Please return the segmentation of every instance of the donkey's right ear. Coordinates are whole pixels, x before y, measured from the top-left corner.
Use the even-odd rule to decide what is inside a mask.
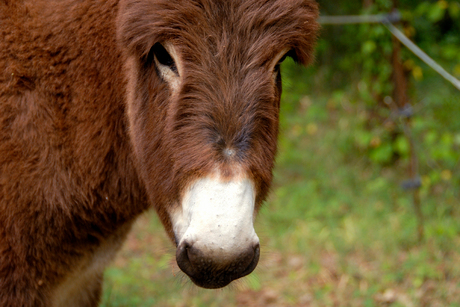
[[[134,54],[139,57],[147,57],[152,47],[157,42],[161,40],[160,36],[162,35],[159,30],[155,30],[159,19],[156,13],[157,9],[155,5],[154,1],[143,1],[121,0],[116,22],[116,32],[118,45],[125,54],[134,55]]]
[[[290,46],[291,50],[288,55],[293,58],[293,60],[306,66],[312,62],[314,57],[313,54],[314,54],[313,50],[315,45],[320,27],[318,22],[319,12],[318,4],[312,0],[304,0],[304,1],[301,7],[292,14],[296,15],[291,20],[296,20],[297,24],[295,28],[295,32],[290,42]]]

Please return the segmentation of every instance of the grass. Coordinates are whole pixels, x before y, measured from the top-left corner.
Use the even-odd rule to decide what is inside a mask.
[[[451,175],[430,184],[425,181],[421,191],[426,237],[421,243],[417,239],[417,223],[412,205],[411,194],[401,189],[400,184],[407,176],[407,161],[399,160],[387,165],[373,163],[368,152],[360,147],[359,135],[363,132],[367,118],[366,109],[349,94],[321,94],[306,97],[305,80],[297,80],[288,75],[287,89],[283,97],[281,132],[274,185],[270,197],[260,213],[255,227],[261,240],[262,252],[259,266],[252,274],[222,290],[206,290],[195,287],[180,271],[175,263],[173,248],[154,213],[150,211],[139,219],[122,250],[110,268],[106,272],[102,307],[127,306],[387,306],[460,306],[460,212],[458,186],[453,178],[459,178],[458,161],[449,171]]]

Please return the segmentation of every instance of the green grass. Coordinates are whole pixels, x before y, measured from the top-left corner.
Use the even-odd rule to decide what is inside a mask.
[[[368,117],[367,110],[352,93],[320,93],[315,96],[306,96],[308,89],[301,86],[306,82],[303,78],[296,79],[289,75],[283,101],[280,144],[272,193],[259,215],[255,226],[261,240],[262,252],[259,266],[254,273],[222,290],[203,290],[193,286],[175,264],[173,247],[153,212],[148,213],[140,218],[115,262],[106,272],[102,306],[326,306],[460,306],[460,206],[457,180],[460,176],[458,163],[434,166],[421,163],[421,171],[440,173],[449,167],[450,175],[431,180],[424,176],[424,185],[421,190],[421,200],[425,217],[425,240],[419,242],[417,238],[417,221],[414,214],[411,194],[400,189],[400,183],[407,178],[407,160],[401,159],[389,164],[375,163],[371,152],[361,145],[368,139],[382,134],[381,128],[365,128]],[[426,132],[422,126],[416,137],[423,139]]]

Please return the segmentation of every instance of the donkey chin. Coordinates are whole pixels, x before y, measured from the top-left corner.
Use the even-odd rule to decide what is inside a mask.
[[[253,228],[255,197],[255,189],[252,181],[242,175],[237,178],[225,179],[217,173],[194,181],[184,193],[180,208],[172,215],[173,227],[177,244],[176,259],[179,267],[198,286],[211,289],[224,287],[234,280],[250,274],[257,265],[260,253],[259,239]]]

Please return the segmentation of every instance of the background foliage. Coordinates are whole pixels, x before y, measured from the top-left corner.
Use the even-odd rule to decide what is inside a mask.
[[[409,98],[415,112],[410,124],[415,145],[422,184],[420,195],[424,218],[425,239],[418,241],[411,194],[401,188],[400,184],[408,178],[409,146],[400,126],[385,102],[393,96],[391,55],[393,46],[391,34],[381,25],[350,25],[346,26],[324,26],[318,46],[315,64],[307,70],[288,60],[282,66],[284,82],[280,144],[273,190],[257,221],[256,229],[262,241],[261,263],[254,273],[224,290],[212,291],[198,289],[187,280],[175,265],[174,251],[153,212],[143,216],[136,225],[119,257],[106,273],[103,306],[460,306],[460,93],[403,47],[402,58],[409,82]],[[399,0],[397,5],[405,20],[400,27],[414,42],[456,77],[460,78],[460,1]],[[390,0],[330,1],[320,0],[323,15],[349,15],[390,12],[396,2]]]

